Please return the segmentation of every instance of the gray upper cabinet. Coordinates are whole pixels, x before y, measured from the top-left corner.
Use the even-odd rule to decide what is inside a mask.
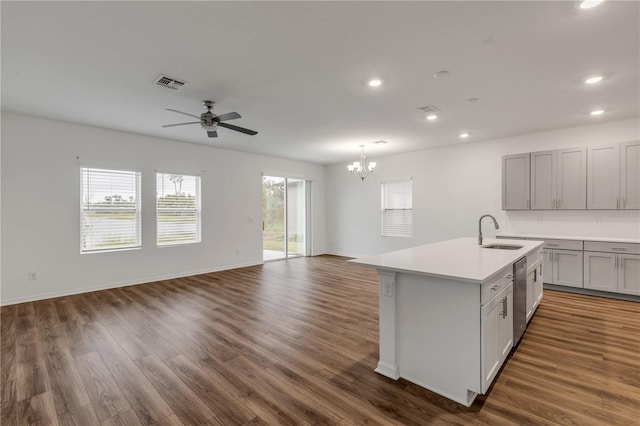
[[[502,161],[502,210],[529,210],[530,174],[530,154],[522,154],[503,156]]]
[[[605,146],[589,148],[588,157],[587,200],[587,209],[640,209],[640,141],[612,144]]]
[[[621,203],[620,208],[625,209],[640,209],[640,141],[622,143],[620,146],[620,189]]]
[[[635,141],[588,148],[582,147],[502,156],[502,210],[553,210],[562,209],[569,210],[592,209],[640,209],[640,141]]]
[[[607,146],[595,147],[590,147],[588,153],[587,202],[588,209],[615,209],[619,207],[620,169],[620,163],[619,144],[612,144]]]
[[[585,148],[573,148],[558,150],[537,152],[531,153],[531,209],[586,209],[586,187],[587,157]]]
[[[556,168],[557,158],[556,151],[543,151],[531,153],[531,209],[539,210],[540,209],[554,209],[556,196],[556,183],[557,177],[556,173],[557,167]]]

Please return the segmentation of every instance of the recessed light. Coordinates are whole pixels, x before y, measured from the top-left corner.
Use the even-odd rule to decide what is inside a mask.
[[[585,0],[581,2],[580,7],[582,9],[590,9],[595,7],[601,4],[604,0]]]
[[[589,77],[584,80],[584,83],[589,85],[598,83],[602,81],[603,80],[603,76],[599,75],[596,75]]]
[[[377,87],[382,85],[382,81],[379,79],[373,79],[369,81],[368,84],[371,87]]]
[[[443,70],[436,72],[434,75],[435,78],[444,78],[449,76],[450,74],[451,73],[447,70]]]
[[[459,137],[462,138],[467,138],[471,135],[467,132],[463,132],[459,134]]]
[[[598,116],[604,114],[605,111],[601,109],[599,109],[591,111],[590,115],[594,116]]]
[[[426,119],[432,121],[437,119],[439,117],[435,114],[431,114],[426,116]]]
[[[465,101],[468,103],[475,103],[479,101],[479,98],[471,97],[473,98],[469,98]]]

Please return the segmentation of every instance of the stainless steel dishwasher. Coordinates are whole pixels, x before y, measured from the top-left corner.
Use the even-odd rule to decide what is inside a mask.
[[[513,346],[516,347],[525,331],[527,325],[526,320],[526,303],[527,291],[526,284],[527,258],[523,257],[514,263],[513,290]]]

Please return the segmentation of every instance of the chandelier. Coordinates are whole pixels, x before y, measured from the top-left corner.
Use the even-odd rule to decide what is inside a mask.
[[[361,151],[360,157],[360,161],[355,161],[347,166],[349,172],[356,175],[362,179],[362,181],[373,172],[376,166],[376,162],[372,161],[369,162],[367,166],[366,161],[366,157],[364,153],[364,145],[360,145]]]

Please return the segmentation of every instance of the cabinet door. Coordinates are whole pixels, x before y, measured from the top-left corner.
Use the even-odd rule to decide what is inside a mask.
[[[556,151],[531,152],[531,209],[551,209],[555,208],[556,190],[556,173],[557,169],[556,162]]]
[[[534,311],[535,295],[535,276],[538,270],[536,269],[530,271],[527,275],[527,281],[526,288],[527,286],[526,297],[526,318],[527,324],[532,316]]]
[[[534,284],[534,292],[535,298],[533,310],[535,312],[541,301],[543,296],[543,276],[544,264],[540,263],[537,270],[536,278]]]
[[[484,394],[488,389],[513,345],[513,317],[512,313],[513,303],[513,285],[511,283],[489,302],[481,307],[481,339],[482,393]]]
[[[542,278],[544,283],[553,284],[553,260],[554,262],[553,253],[553,249],[545,249],[542,251],[543,255],[543,274]]]
[[[603,291],[616,292],[618,287],[617,268],[617,255],[613,253],[593,252],[584,252],[584,287],[590,289]]]
[[[640,255],[620,254],[618,257],[618,278],[617,289],[619,293],[635,295],[640,295]]]
[[[481,307],[481,321],[482,333],[481,337],[482,369],[482,393],[484,394],[489,387],[500,367],[500,359],[498,338],[499,318],[502,308],[501,297],[495,297],[487,304]]]
[[[587,209],[616,209],[619,205],[619,178],[620,170],[619,143],[601,147],[590,147],[588,150],[587,165],[588,163],[587,182]]]
[[[576,148],[572,149],[565,149],[557,151],[557,171],[556,202],[555,207],[558,209],[586,209],[586,173],[587,169],[586,158],[586,148]]]
[[[565,250],[553,250],[553,284],[575,287],[583,287],[583,251]]]
[[[640,141],[635,141],[621,144],[620,161],[620,191],[621,203],[620,208],[625,209],[640,209]]]
[[[528,153],[526,154],[521,154],[506,156],[502,157],[502,210],[525,210],[529,209],[530,173],[530,157]]]
[[[498,352],[500,359],[500,365],[502,365],[513,347],[513,328],[514,324],[513,307],[513,286],[511,285],[505,289],[505,293],[501,296],[500,311],[498,317]]]

